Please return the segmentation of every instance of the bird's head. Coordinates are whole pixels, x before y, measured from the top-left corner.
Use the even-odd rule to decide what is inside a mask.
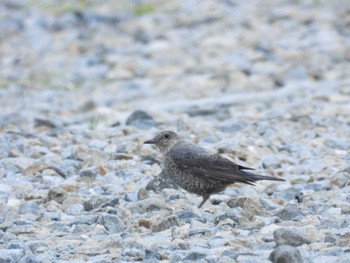
[[[171,131],[163,131],[159,133],[158,133],[153,139],[145,141],[144,144],[153,144],[157,146],[162,153],[165,152],[167,152],[172,149],[173,146],[177,144],[177,142],[181,140],[181,139],[175,132]]]

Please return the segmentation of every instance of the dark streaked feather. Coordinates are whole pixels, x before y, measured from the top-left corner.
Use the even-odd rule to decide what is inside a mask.
[[[227,159],[216,154],[193,154],[192,152],[178,151],[170,151],[169,154],[174,162],[178,168],[183,171],[191,174],[198,177],[205,177],[230,183],[239,182],[254,185],[254,182],[260,180],[283,180],[277,178],[265,176],[256,175],[252,173],[243,171],[244,170],[252,170],[252,168],[241,166],[234,163]],[[178,154],[180,152],[183,154]]]

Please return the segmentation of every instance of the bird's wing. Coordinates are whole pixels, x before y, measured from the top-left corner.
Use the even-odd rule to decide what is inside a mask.
[[[231,182],[240,182],[249,184],[253,184],[255,180],[243,171],[240,169],[247,169],[251,170],[251,168],[244,167],[236,164],[225,158],[219,155],[215,154],[199,154],[195,151],[170,151],[169,154],[172,160],[179,169],[192,174],[192,175],[200,177],[205,177],[213,179]]]

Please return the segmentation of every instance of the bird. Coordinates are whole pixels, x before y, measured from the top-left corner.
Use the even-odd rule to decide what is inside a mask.
[[[201,208],[210,197],[212,195],[224,191],[230,185],[236,183],[242,183],[254,186],[256,181],[264,180],[281,181],[285,180],[269,176],[263,176],[250,172],[251,168],[239,165],[224,157],[218,154],[215,154],[204,148],[194,143],[185,140],[176,133],[172,131],[161,131],[152,139],[145,141],[144,144],[154,144],[160,151],[162,155],[163,171],[168,176],[180,187],[189,192],[201,196],[202,200],[198,207]]]

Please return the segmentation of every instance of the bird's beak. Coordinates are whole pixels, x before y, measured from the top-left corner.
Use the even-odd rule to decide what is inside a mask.
[[[155,144],[159,141],[157,139],[153,138],[153,139],[145,141],[144,144]]]

